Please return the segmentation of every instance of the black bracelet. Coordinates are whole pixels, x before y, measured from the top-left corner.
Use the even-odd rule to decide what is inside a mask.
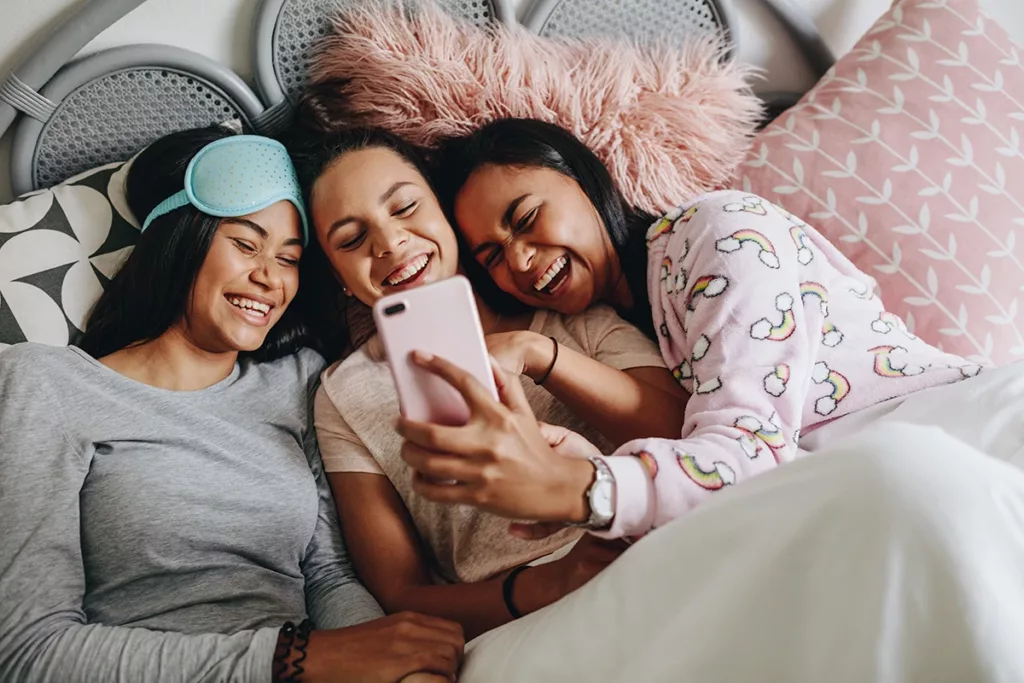
[[[552,360],[544,374],[538,379],[534,381],[537,386],[542,385],[547,380],[554,368],[558,358],[559,346],[557,339],[552,336],[550,338],[553,343],[554,352]]]
[[[283,683],[286,679],[290,666],[290,658],[291,650],[295,635],[295,624],[289,620],[280,629],[272,664],[272,679],[273,683]]]
[[[306,658],[306,650],[312,626],[307,618],[297,626],[291,620],[285,623],[280,630],[272,664],[272,683],[301,683],[304,668],[300,665]],[[297,649],[300,653],[298,658],[292,660],[293,649]]]
[[[286,683],[301,683],[304,672],[304,668],[302,665],[307,656],[307,648],[312,627],[310,622],[307,618],[296,628],[296,642],[293,647],[299,652],[299,656],[292,661],[293,673]]]
[[[502,594],[507,610],[514,619],[519,619],[522,615],[515,606],[513,600],[513,592],[515,580],[518,575],[531,566],[523,564],[515,568],[507,575],[502,584]]]

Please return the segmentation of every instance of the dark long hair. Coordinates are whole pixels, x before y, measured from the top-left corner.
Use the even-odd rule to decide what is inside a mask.
[[[447,141],[439,152],[437,180],[438,194],[450,216],[455,198],[474,170],[484,165],[548,168],[575,180],[598,212],[620,264],[634,303],[632,309],[620,313],[649,336],[655,338],[647,288],[646,228],[653,222],[654,216],[628,204],[605,166],[589,148],[569,132],[556,125],[533,119],[508,118],[494,121],[469,135]],[[480,278],[494,284],[487,271],[478,266],[471,274],[475,286],[482,284]],[[503,300],[484,299],[497,310],[502,311]],[[491,290],[481,286],[480,293]]]
[[[368,307],[354,298],[343,295],[339,281],[319,242],[314,238],[304,252],[301,265],[302,287],[297,301],[308,324],[308,328],[326,357],[331,360],[341,357],[359,347],[374,331]],[[431,190],[435,190],[433,173],[424,150],[385,130],[376,128],[351,128],[327,132],[309,125],[295,128],[286,140],[308,206],[312,208],[312,193],[317,180],[338,159],[346,153],[375,148],[387,149],[397,154],[422,175]],[[480,267],[468,254],[456,230],[462,267]],[[492,281],[488,281],[481,295],[498,299],[504,295]]]
[[[132,345],[157,339],[186,314],[189,298],[218,228],[220,219],[201,212],[189,204],[154,220],[141,235],[133,250],[91,311],[85,331],[75,343],[94,358],[100,358]],[[126,180],[127,203],[140,222],[160,203],[183,188],[185,171],[192,158],[206,145],[234,133],[224,127],[214,126],[172,133],[152,143],[133,161]],[[258,361],[272,360],[294,352],[305,343],[305,332],[299,314],[290,307],[269,333],[260,349],[246,355]]]

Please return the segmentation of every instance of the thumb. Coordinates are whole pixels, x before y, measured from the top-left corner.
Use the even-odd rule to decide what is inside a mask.
[[[533,416],[533,412],[526,399],[520,378],[509,373],[502,368],[498,360],[492,356],[489,356],[492,371],[500,402],[514,412]]]
[[[560,426],[542,422],[538,422],[538,426],[542,435],[551,447],[555,449],[562,444],[570,433],[567,428]]]

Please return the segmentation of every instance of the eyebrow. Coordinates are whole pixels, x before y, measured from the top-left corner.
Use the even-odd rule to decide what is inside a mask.
[[[222,220],[228,223],[240,225],[248,228],[257,233],[261,239],[265,241],[269,239],[269,232],[257,223],[248,219],[239,217],[227,217]],[[296,245],[302,246],[302,240],[298,238],[290,238],[285,242],[285,246]]]
[[[391,185],[379,198],[378,203],[382,204],[386,202],[400,189],[405,186],[414,184],[408,181],[398,181]],[[327,234],[328,239],[332,235],[334,231],[349,223],[357,222],[356,218],[352,216],[347,216],[334,221],[328,229]]]
[[[512,217],[519,206],[528,196],[526,193],[517,197],[511,201],[504,214],[502,220],[502,224],[511,230]],[[496,242],[485,242],[472,251],[474,257],[478,256],[485,251],[492,249],[496,246]]]

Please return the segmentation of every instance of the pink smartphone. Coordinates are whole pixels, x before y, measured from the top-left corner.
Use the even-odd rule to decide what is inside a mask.
[[[373,317],[387,356],[397,391],[402,414],[409,419],[451,426],[461,426],[467,422],[469,415],[468,406],[460,393],[444,380],[423,370],[412,363],[410,355],[414,350],[426,352],[453,362],[478,380],[494,398],[498,398],[482,329],[471,288],[466,277],[456,276],[445,280],[381,298],[373,307]]]

